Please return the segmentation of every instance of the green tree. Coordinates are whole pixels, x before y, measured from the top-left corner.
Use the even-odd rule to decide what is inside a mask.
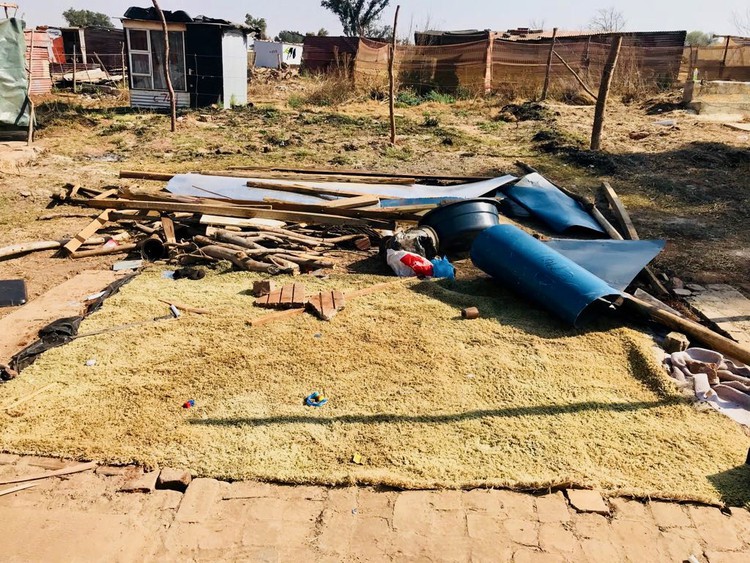
[[[281,30],[274,40],[286,43],[302,43],[304,40],[304,35],[300,32],[285,30]]]
[[[251,27],[258,29],[258,39],[264,40],[268,38],[267,33],[267,23],[265,18],[256,18],[248,13],[245,17],[245,24]]]
[[[706,46],[710,45],[713,41],[713,34],[695,30],[687,33],[685,44],[688,46]]]
[[[333,12],[339,18],[346,36],[361,36],[366,35],[368,28],[377,22],[382,12],[389,4],[391,0],[321,0],[321,6]]]
[[[88,27],[92,26],[110,28],[110,29],[115,27],[110,19],[106,14],[83,9],[77,10],[72,7],[62,13],[69,27]]]

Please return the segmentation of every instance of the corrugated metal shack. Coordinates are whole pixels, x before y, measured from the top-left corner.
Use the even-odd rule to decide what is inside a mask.
[[[24,30],[26,46],[25,57],[27,68],[31,69],[30,77],[31,81],[30,94],[34,95],[47,94],[52,92],[52,83],[50,71],[50,57],[53,56],[51,49],[51,43],[50,38],[46,30]]]
[[[201,17],[194,19],[183,11],[163,11],[167,22],[170,46],[170,75],[176,95],[178,107],[203,107],[219,103],[225,108],[247,104],[247,38],[249,34],[257,31],[247,26],[223,20]],[[122,20],[126,35],[126,56],[131,94],[131,107],[165,109],[169,107],[169,98],[164,70],[164,38],[161,21],[154,9],[131,7],[126,12]]]
[[[62,35],[64,50],[66,58],[63,62],[72,63],[73,54],[76,54],[76,62],[84,65],[97,64],[103,66],[106,71],[113,74],[122,72],[124,56],[124,31],[120,29],[115,29],[100,27],[90,27],[80,28],[74,27],[72,28],[60,28]]]
[[[313,73],[326,73],[338,69],[350,71],[354,68],[354,62],[358,51],[360,38],[343,36],[335,37],[308,36],[304,38],[301,70]]]

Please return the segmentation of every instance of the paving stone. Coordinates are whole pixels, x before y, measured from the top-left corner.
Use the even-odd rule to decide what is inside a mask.
[[[581,540],[582,551],[588,560],[595,563],[601,562],[614,563],[625,561],[624,555],[620,548],[611,541],[593,538]]]
[[[161,471],[157,480],[157,488],[162,489],[167,489],[181,492],[185,491],[192,480],[192,477],[189,471],[170,468],[164,468]]]
[[[230,485],[222,490],[222,499],[226,500],[233,499],[258,498],[275,496],[277,488],[268,483],[257,482],[253,481],[241,481],[230,483]]]
[[[511,491],[506,491],[502,490],[495,493],[502,506],[504,511],[509,518],[514,518],[527,519],[531,520],[536,519],[536,514],[534,506],[534,500],[532,496]]]
[[[511,518],[503,521],[503,525],[507,532],[509,537],[512,542],[523,546],[538,547],[539,543],[538,528],[538,523],[534,521],[518,519],[519,518]]]
[[[100,465],[95,470],[95,474],[107,477],[120,477],[135,478],[138,476],[143,475],[143,468],[138,466],[131,465],[125,466],[116,466]]]
[[[619,541],[613,531],[610,522],[604,517],[600,515],[591,513],[574,514],[572,518],[573,531],[579,538],[607,540],[616,543]]]
[[[548,553],[571,554],[576,553],[581,547],[579,542],[572,532],[559,523],[541,523],[539,529],[539,546],[543,551]]]
[[[369,488],[364,488],[359,490],[356,496],[356,506],[358,514],[365,517],[370,517],[374,516],[383,517],[391,520],[393,515],[393,507],[396,499],[397,493],[393,492],[377,492]]]
[[[354,541],[351,543],[350,552],[355,558],[361,558],[365,560],[376,560],[381,559],[390,551],[394,550],[393,546],[393,539],[395,535],[388,522],[385,518],[377,517],[357,517],[355,521],[353,536]]]
[[[684,561],[688,559],[690,555],[695,555],[701,562],[704,558],[700,557],[703,552],[703,548],[699,534],[694,528],[670,528],[661,533],[666,552],[670,561]]]
[[[327,498],[326,489],[322,487],[314,486],[284,486],[280,487],[276,487],[274,491],[274,496],[286,499],[296,499],[316,501],[323,501]]]
[[[611,502],[614,512],[614,518],[618,519],[635,520],[644,522],[653,523],[653,519],[650,511],[646,504],[633,500],[621,498],[614,498]]]
[[[542,496],[536,498],[536,511],[539,522],[545,523],[562,522],[566,522],[570,520],[570,516],[566,500],[561,491],[555,493]]]
[[[474,489],[463,493],[462,503],[467,511],[489,512],[493,514],[505,514],[501,500],[498,494],[500,491],[485,489]]]
[[[354,487],[348,487],[344,488],[338,488],[328,489],[327,491],[325,503],[326,503],[326,507],[338,512],[351,513],[352,510],[356,510],[358,505],[358,488]]]
[[[291,545],[291,541],[284,537],[284,523],[280,520],[273,520],[247,519],[242,522],[242,540],[243,545],[257,547],[268,546],[272,547],[277,545],[281,542]]]
[[[750,543],[750,511],[743,508],[730,508],[732,522],[741,538],[745,539],[746,543]]]
[[[598,513],[596,514],[608,515],[610,511],[608,506],[604,501],[599,492],[591,490],[571,489],[567,489],[566,494],[570,502],[571,506],[579,512]]]
[[[444,510],[448,511],[457,510],[463,510],[463,492],[458,490],[444,490],[442,491],[433,491],[430,497],[430,505],[436,510]]]
[[[503,526],[501,521],[494,517],[480,513],[466,513],[467,533],[470,538],[480,540],[484,538],[488,539],[494,536],[501,537],[509,537],[508,533]]]
[[[9,465],[17,462],[20,456],[13,454],[0,453],[0,465]]]
[[[156,483],[159,473],[158,469],[141,475],[137,475],[125,483],[120,490],[121,492],[138,493],[150,493],[154,491],[156,486]]]
[[[225,551],[235,549],[243,545],[242,538],[242,532],[243,526],[238,526],[237,523],[218,520],[213,522],[193,524],[197,538],[198,546],[199,550],[220,550]]]
[[[428,514],[430,509],[430,493],[425,491],[407,491],[398,494],[395,501],[393,511],[393,529],[398,531],[411,529],[415,526],[429,524]]]
[[[743,543],[739,538],[734,523],[731,518],[721,513],[719,509],[710,507],[694,506],[689,506],[688,511],[697,531],[709,550],[720,552],[725,551],[735,551],[743,548]]]
[[[706,551],[705,554],[709,563],[747,563],[749,556],[747,551],[740,552],[716,551]]]
[[[357,519],[357,515],[353,514],[350,510],[340,511],[334,509],[329,506],[322,512],[315,540],[315,544],[320,551],[325,554],[341,556],[342,557],[349,552],[354,528]]]
[[[692,526],[692,522],[687,513],[680,504],[665,502],[651,502],[647,505],[657,525],[662,528],[687,527]]]
[[[212,479],[199,478],[192,481],[186,491],[181,502],[175,518],[177,522],[196,523],[205,522],[213,512],[216,503],[220,497],[220,485],[219,481]]]
[[[666,547],[663,543],[663,539],[657,527],[653,525],[648,525],[638,521],[630,520],[612,520],[611,525],[612,529],[619,539],[619,543],[628,559],[643,561],[666,561]]]
[[[540,552],[540,551],[527,548],[521,548],[513,553],[513,563],[565,563],[565,558],[559,555]]]

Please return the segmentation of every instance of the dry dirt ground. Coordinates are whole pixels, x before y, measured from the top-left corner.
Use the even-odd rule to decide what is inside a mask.
[[[387,104],[358,93],[345,96],[346,102],[333,106],[306,104],[304,100],[322,88],[318,81],[295,79],[250,86],[254,107],[225,111],[208,109],[186,112],[179,117],[177,134],[169,134],[167,116],[129,110],[126,98],[58,94],[38,101],[40,126],[37,147],[41,154],[28,166],[4,165],[0,170],[0,245],[74,235],[87,219],[62,217],[39,222],[41,214],[86,213],[68,206],[47,210],[50,195],[68,182],[97,187],[109,185],[138,185],[139,181],[119,181],[119,169],[170,171],[217,170],[239,165],[323,166],[437,174],[498,174],[518,171],[513,162],[520,158],[572,190],[592,197],[603,179],[608,179],[626,204],[642,237],[668,238],[670,245],[657,261],[656,269],[697,282],[724,282],[737,285],[747,293],[750,270],[750,233],[746,226],[750,188],[745,180],[750,174],[750,134],[705,121],[676,107],[677,92],[627,106],[615,98],[607,115],[603,154],[584,151],[594,108],[551,102],[536,120],[504,121],[498,118],[506,101],[492,98],[400,105],[397,110],[398,144],[394,147],[388,144]],[[106,264],[115,259],[81,261],[49,260],[51,253],[40,253],[0,264],[0,277],[24,276],[29,282],[33,297],[80,269]],[[656,124],[666,119],[676,122],[671,127]]]

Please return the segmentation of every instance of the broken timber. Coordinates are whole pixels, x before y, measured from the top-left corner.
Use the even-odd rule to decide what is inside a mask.
[[[308,299],[308,305],[321,320],[329,321],[341,310],[345,307],[345,295],[340,291],[335,290],[331,291],[322,291]]]
[[[303,308],[307,302],[305,294],[305,285],[298,283],[284,285],[281,289],[274,290],[256,299],[253,305],[266,308],[280,308],[284,309],[291,308]]]
[[[88,239],[106,224],[109,219],[109,215],[112,210],[108,206],[109,201],[103,201],[97,200],[97,205],[92,205],[92,207],[97,207],[99,203],[105,210],[92,222],[81,231],[63,247],[66,253],[71,254],[77,251],[84,243]]]
[[[125,200],[76,200],[75,203],[95,208],[103,208],[121,210],[132,210],[172,212],[184,212],[243,218],[262,218],[309,224],[364,226],[374,223],[373,219],[366,221],[356,218],[316,213],[261,209],[231,205],[200,204],[192,203]],[[386,222],[378,221],[383,227],[387,226]]]

